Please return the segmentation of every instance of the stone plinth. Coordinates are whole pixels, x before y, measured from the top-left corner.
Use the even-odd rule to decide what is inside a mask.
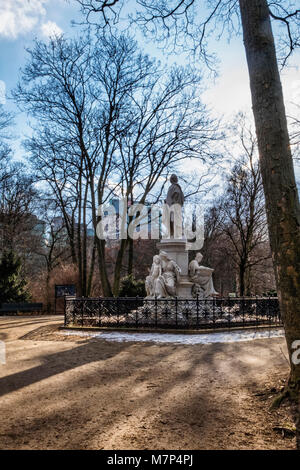
[[[159,250],[167,253],[171,259],[175,261],[177,265],[181,268],[181,272],[180,281],[177,286],[176,291],[177,297],[188,298],[192,298],[192,290],[193,282],[190,282],[188,275],[188,269],[189,265],[188,252],[190,244],[184,239],[163,239],[156,245]]]
[[[189,266],[188,257],[188,244],[185,239],[163,239],[155,246],[161,251],[165,251],[180,267],[182,276],[188,276],[188,264]]]

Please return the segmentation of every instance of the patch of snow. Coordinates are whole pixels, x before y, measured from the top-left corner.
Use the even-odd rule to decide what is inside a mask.
[[[96,332],[76,331],[65,331],[59,333],[68,336],[77,336],[104,339],[110,341],[124,342],[122,341],[141,342],[170,343],[185,344],[191,345],[198,344],[227,343],[243,341],[248,341],[258,339],[280,337],[284,337],[284,331],[281,327],[276,329],[264,330],[233,331],[202,334],[182,334],[178,333],[174,334],[166,333],[159,333],[151,332],[147,333],[139,332],[104,332],[100,331]]]

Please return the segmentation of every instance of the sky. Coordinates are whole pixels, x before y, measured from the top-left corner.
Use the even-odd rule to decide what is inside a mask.
[[[72,26],[72,19],[78,22],[82,19],[78,4],[73,0],[0,0],[0,103],[4,104],[5,109],[17,112],[16,108],[10,96],[11,91],[16,85],[18,80],[20,67],[24,65],[26,58],[26,48],[31,46],[34,38],[47,41],[50,35],[54,33],[62,33],[68,36],[78,34],[80,28]],[[215,117],[222,117],[226,120],[232,120],[240,110],[250,114],[252,120],[250,91],[248,73],[242,37],[235,37],[229,43],[225,38],[219,42],[213,41],[211,47],[220,59],[219,74],[215,80],[212,76],[206,76],[205,82],[206,90],[202,94],[202,99],[208,106]],[[290,115],[296,115],[297,111],[294,103],[300,105],[300,77],[299,73],[300,57],[300,50],[293,57],[288,68],[282,73],[282,82],[287,112]],[[16,117],[16,125],[13,145],[16,158],[22,158],[24,152],[21,144],[26,134],[30,133],[27,123],[26,114],[18,113]],[[168,62],[173,61],[180,63],[184,62],[184,57],[179,55],[166,58],[165,54],[152,43],[143,39],[142,34],[137,34],[141,48],[146,52]],[[300,167],[295,173],[300,180]]]

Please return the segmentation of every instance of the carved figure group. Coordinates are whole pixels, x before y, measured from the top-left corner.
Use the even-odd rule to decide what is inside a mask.
[[[159,298],[168,297],[172,297],[176,296],[176,286],[179,281],[181,270],[175,261],[171,259],[167,253],[162,250],[159,255],[154,255],[153,262],[149,276],[147,276],[145,284],[147,296],[149,298],[155,297]]]

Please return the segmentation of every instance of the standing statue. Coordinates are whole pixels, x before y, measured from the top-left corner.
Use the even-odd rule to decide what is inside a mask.
[[[145,284],[146,293],[148,298],[156,296],[155,295],[155,293],[157,289],[156,284],[156,283],[158,279],[162,274],[162,270],[161,261],[159,255],[155,255],[153,258],[153,263],[150,272],[150,274],[146,277]]]
[[[145,284],[147,296],[149,298],[155,297],[159,298],[172,297],[176,296],[176,287],[180,277],[181,270],[175,261],[171,259],[167,253],[162,250],[159,255],[154,256],[153,262],[149,276],[147,276]]]
[[[163,224],[165,228],[165,233],[163,237],[168,239],[171,238],[180,239],[183,237],[182,214],[182,207],[184,203],[184,196],[181,188],[178,182],[177,174],[172,174],[170,178],[171,185],[168,191],[163,210],[162,219]]]
[[[218,295],[218,294],[215,290],[213,283],[212,275],[214,270],[210,268],[203,266],[200,264],[203,258],[202,254],[199,251],[196,255],[195,259],[190,262],[189,267],[189,274],[191,279],[194,283],[193,290],[193,295],[199,295],[204,298],[207,298]]]

